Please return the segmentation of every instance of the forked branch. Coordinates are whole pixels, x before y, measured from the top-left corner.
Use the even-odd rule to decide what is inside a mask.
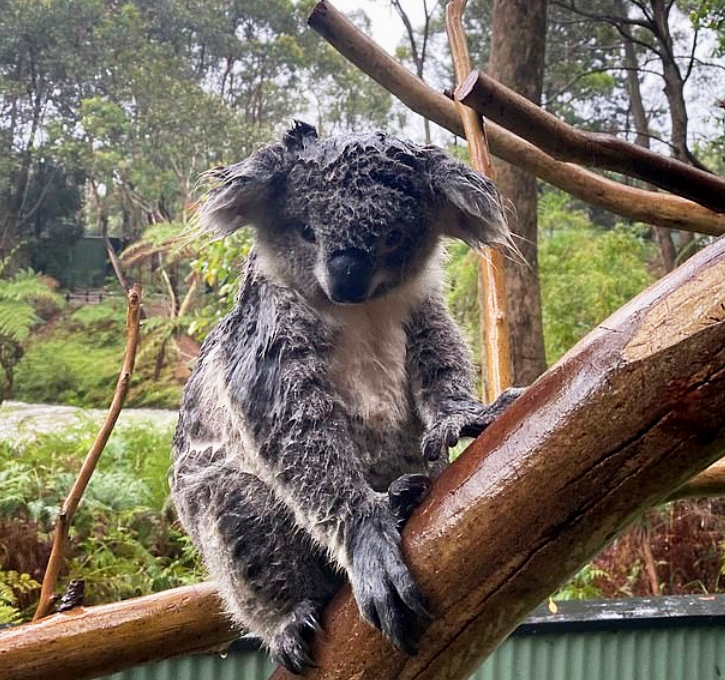
[[[635,177],[692,200],[719,213],[725,212],[725,179],[682,162],[627,142],[612,135],[582,131],[570,126],[484,73],[473,71],[464,79],[455,91],[456,100],[474,109],[559,160],[597,167]]]

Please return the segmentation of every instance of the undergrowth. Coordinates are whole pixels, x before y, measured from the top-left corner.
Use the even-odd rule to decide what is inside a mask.
[[[176,521],[170,501],[167,477],[170,461],[171,428],[159,429],[157,425],[137,424],[117,428],[110,440],[76,514],[71,529],[67,565],[58,584],[60,592],[71,579],[84,579],[86,586],[85,604],[93,605],[152,593],[199,580],[201,571],[196,552]],[[97,424],[87,423],[20,443],[0,442],[0,623],[27,619],[34,609],[38,595],[37,582],[41,581],[49,553],[55,521],[60,507],[97,432]]]
[[[110,402],[124,354],[126,300],[110,298],[97,305],[87,305],[75,310],[67,310],[41,331],[29,342],[23,358],[16,368],[13,399],[35,403],[59,403],[87,407],[106,408]],[[138,360],[126,404],[135,407],[177,408],[183,381],[175,376],[173,367],[166,368],[157,381],[149,379],[154,367],[150,363]]]

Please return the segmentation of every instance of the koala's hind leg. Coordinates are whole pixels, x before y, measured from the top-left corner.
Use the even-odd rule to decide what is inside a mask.
[[[250,474],[234,472],[234,488],[220,488],[212,502],[213,509],[207,516],[207,530],[201,538],[208,568],[233,619],[261,637],[276,661],[295,673],[301,673],[305,667],[313,665],[309,653],[310,642],[319,625],[319,614],[342,582],[342,577],[334,573],[321,552],[296,525],[292,514],[258,478]]]

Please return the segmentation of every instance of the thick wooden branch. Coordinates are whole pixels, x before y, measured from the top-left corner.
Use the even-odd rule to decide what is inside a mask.
[[[455,99],[469,106],[557,159],[613,171],[638,178],[696,202],[719,213],[725,212],[725,179],[682,162],[653,152],[641,146],[634,145],[612,135],[581,131],[565,123],[504,85],[484,73],[476,71],[469,74],[456,90]]]
[[[556,160],[536,147],[494,123],[489,123],[486,128],[492,153],[508,162],[526,169],[548,182],[589,203],[630,219],[668,228],[685,230],[714,235],[725,234],[725,216],[678,196],[665,195],[625,186],[575,165]],[[414,111],[463,138],[464,132],[455,104],[445,96],[435,91],[407,70],[360,31],[328,2],[324,0],[316,5],[309,19],[309,25],[354,64]]]
[[[411,659],[393,649],[379,634],[360,620],[348,587],[343,590],[328,610],[314,652],[320,667],[308,676],[317,679],[456,679],[466,677],[523,617],[585,563],[641,511],[661,501],[723,454],[725,447],[725,239],[720,239],[629,303],[601,325],[549,370],[446,471],[404,531],[405,556],[429,600],[435,619],[424,638],[419,656]],[[0,633],[0,680],[80,680],[147,661],[225,643],[233,636],[212,587],[207,584],[113,605],[57,615]],[[288,677],[278,670],[276,680]]]
[[[82,607],[47,617],[38,622],[4,630],[0,634],[0,680],[83,680],[171,656],[225,647],[239,634],[231,628],[228,618],[221,612],[221,603],[213,586],[209,582],[122,602],[89,608]]]

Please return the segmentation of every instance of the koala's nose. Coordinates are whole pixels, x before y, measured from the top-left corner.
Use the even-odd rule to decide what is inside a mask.
[[[373,268],[373,260],[367,253],[358,249],[349,249],[330,256],[327,264],[330,284],[330,297],[334,302],[345,303],[358,303],[364,301],[368,294]]]

